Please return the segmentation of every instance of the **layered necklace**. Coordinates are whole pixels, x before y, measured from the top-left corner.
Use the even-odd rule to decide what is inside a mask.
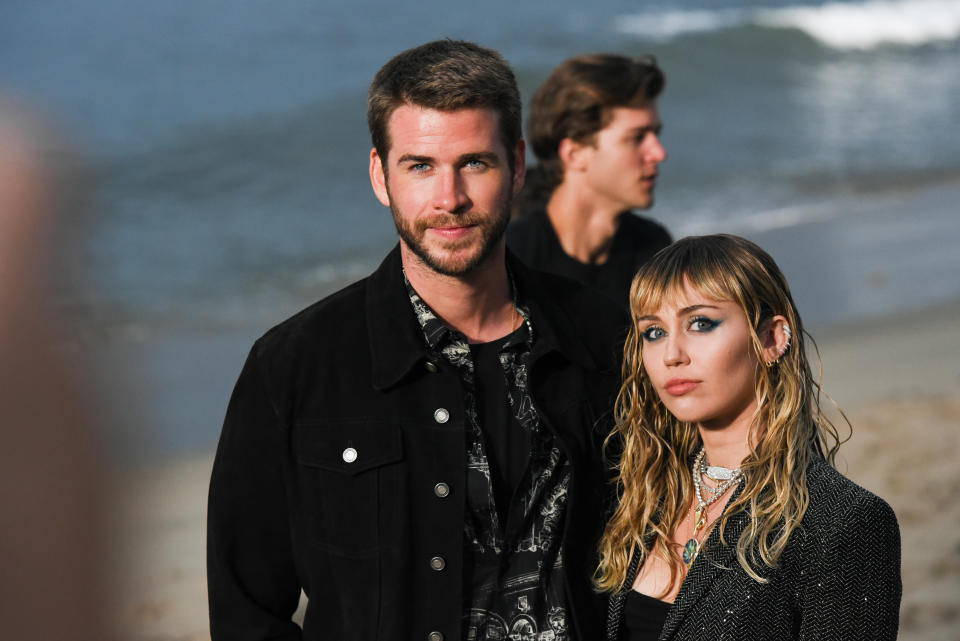
[[[694,515],[694,525],[692,535],[683,548],[683,561],[688,569],[693,562],[701,549],[700,536],[707,523],[707,508],[721,497],[729,489],[738,483],[743,476],[740,468],[733,469],[709,465],[706,456],[705,448],[701,447],[692,466],[692,473],[697,503]],[[714,489],[703,485],[701,479],[704,476],[719,483]],[[704,488],[711,496],[704,501],[703,494]]]

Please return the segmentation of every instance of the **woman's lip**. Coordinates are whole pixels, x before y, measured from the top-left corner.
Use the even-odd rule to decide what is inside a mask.
[[[688,379],[672,379],[664,385],[664,389],[670,394],[674,396],[680,396],[690,392],[700,384],[700,381]]]

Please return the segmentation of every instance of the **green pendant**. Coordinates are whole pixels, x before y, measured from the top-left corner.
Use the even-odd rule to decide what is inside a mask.
[[[700,549],[700,544],[695,538],[691,538],[687,542],[683,549],[683,553],[682,557],[685,564],[689,567],[696,557]]]

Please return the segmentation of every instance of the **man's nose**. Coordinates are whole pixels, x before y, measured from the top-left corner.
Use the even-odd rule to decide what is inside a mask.
[[[470,202],[463,176],[457,170],[451,169],[438,172],[434,195],[433,209],[453,213],[459,213],[469,208]]]
[[[652,132],[648,133],[642,149],[645,162],[658,163],[663,163],[667,158],[667,152],[658,135]]]

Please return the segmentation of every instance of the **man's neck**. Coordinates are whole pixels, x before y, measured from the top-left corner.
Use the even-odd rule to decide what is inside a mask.
[[[613,239],[619,226],[624,211],[621,207],[610,204],[599,203],[594,199],[587,199],[582,196],[583,191],[572,187],[566,183],[562,183],[554,191],[547,204],[547,214],[565,253],[585,264],[604,264],[609,257]]]
[[[414,289],[421,298],[446,324],[464,334],[470,343],[483,343],[493,341],[507,335],[517,328],[522,320],[515,308],[511,294],[505,259],[505,253],[503,244],[480,265],[465,276],[449,276],[437,273],[428,266],[405,245],[401,242],[401,259],[407,277]]]

